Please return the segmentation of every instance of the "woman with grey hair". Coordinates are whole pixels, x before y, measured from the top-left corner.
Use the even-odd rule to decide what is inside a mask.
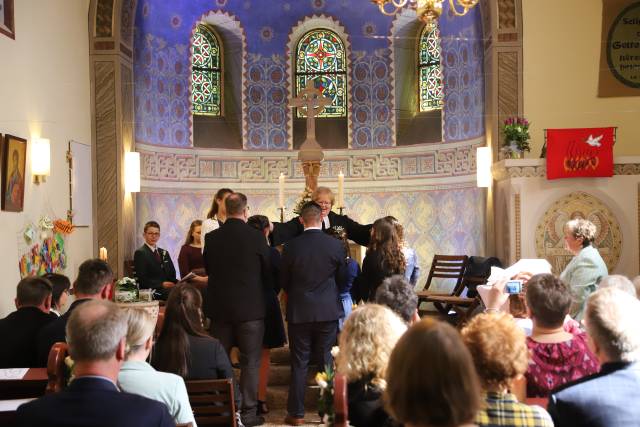
[[[576,320],[582,319],[585,303],[590,294],[595,291],[600,279],[608,275],[607,266],[597,250],[592,244],[595,239],[596,227],[592,222],[579,218],[566,222],[564,229],[565,248],[571,252],[574,256],[561,274],[559,278],[570,286],[574,300],[569,314]]]

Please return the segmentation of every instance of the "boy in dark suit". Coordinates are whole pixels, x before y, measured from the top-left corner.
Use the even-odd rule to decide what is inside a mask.
[[[58,317],[50,312],[52,293],[52,287],[49,281],[40,277],[27,277],[18,282],[15,303],[17,310],[0,321],[0,335],[3,339],[3,344],[0,348],[0,368],[40,367],[45,365],[37,363],[36,336],[42,328]]]
[[[282,287],[287,293],[287,316],[291,356],[291,377],[285,423],[291,425],[300,425],[304,423],[304,398],[309,360],[313,351],[313,360],[318,360],[320,370],[332,362],[331,348],[336,342],[338,319],[344,315],[339,293],[345,288],[347,273],[346,252],[342,242],[322,232],[322,209],[316,202],[309,202],[302,207],[301,214],[304,230],[301,235],[289,241],[284,247],[281,264],[280,279]]]
[[[29,427],[43,426],[58,427],[82,426],[87,427],[109,427],[113,426],[126,427],[150,426],[157,427],[175,427],[175,423],[164,404],[150,399],[120,391],[116,384],[119,371],[124,361],[127,327],[127,323],[123,313],[113,302],[101,300],[92,300],[86,302],[73,311],[69,319],[66,332],[70,356],[75,361],[74,370],[75,378],[64,391],[48,395],[20,406],[17,411],[16,421],[18,426]]]
[[[141,289],[153,289],[156,299],[166,300],[170,290],[177,282],[175,267],[167,250],[157,247],[157,243],[160,237],[160,225],[154,221],[149,221],[144,225],[143,235],[145,242],[142,246],[135,251],[134,258],[134,264],[137,278]]]

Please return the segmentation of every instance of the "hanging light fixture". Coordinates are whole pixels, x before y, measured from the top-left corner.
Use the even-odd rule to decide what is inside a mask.
[[[415,10],[420,20],[430,27],[433,26],[442,13],[443,5],[444,0],[371,0],[372,3],[376,4],[384,15],[390,16],[394,15],[407,6]],[[450,9],[455,16],[465,16],[478,2],[478,0],[449,0]]]

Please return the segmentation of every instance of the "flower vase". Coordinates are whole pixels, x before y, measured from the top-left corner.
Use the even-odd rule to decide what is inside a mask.
[[[518,146],[518,145],[517,141],[510,141],[510,142],[509,146],[508,144],[509,158],[514,159],[523,159],[524,157],[524,152]]]

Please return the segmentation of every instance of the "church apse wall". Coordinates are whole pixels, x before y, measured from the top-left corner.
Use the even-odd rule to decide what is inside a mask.
[[[293,110],[286,106],[293,93],[289,47],[293,31],[313,18],[336,22],[332,29],[342,36],[347,47],[348,140],[340,150],[326,150],[320,183],[334,188],[339,171],[346,175],[346,214],[365,223],[391,213],[404,224],[407,242],[417,250],[423,271],[427,270],[434,253],[482,255],[484,251],[485,203],[482,189],[475,188],[475,148],[484,144],[483,42],[479,7],[465,17],[441,16],[441,60],[444,88],[441,139],[428,144],[418,135],[415,140],[397,142],[397,118],[406,105],[396,99],[399,87],[415,86],[414,69],[399,64],[394,37],[418,37],[418,32],[401,27],[415,24],[415,19],[386,18],[367,0],[192,0],[178,3],[161,0],[139,0],[137,7],[134,41],[135,123],[136,150],[142,153],[142,192],[137,195],[137,229],[149,219],[158,219],[163,227],[161,243],[176,258],[191,220],[203,218],[218,187],[229,187],[247,193],[252,213],[262,213],[277,220],[277,177],[281,171],[287,175],[287,207],[293,207],[305,183],[291,149],[293,138]],[[221,24],[215,28],[227,44],[225,60],[245,71],[233,75],[224,87],[237,100],[243,150],[204,149],[194,137],[190,100],[190,41],[197,21],[215,15]]]

